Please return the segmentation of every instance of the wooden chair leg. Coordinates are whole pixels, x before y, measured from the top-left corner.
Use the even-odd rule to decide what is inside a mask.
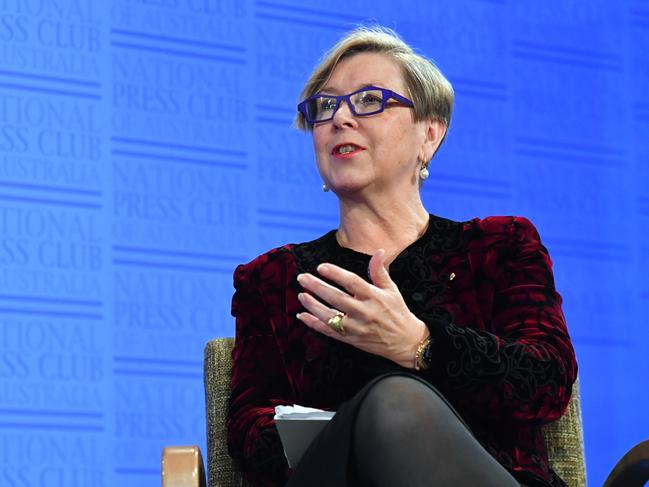
[[[625,454],[618,462],[606,480],[604,487],[643,487],[649,479],[649,440],[645,440],[634,447]]]
[[[163,448],[162,457],[162,487],[206,487],[206,477],[201,452],[198,446],[172,446]]]

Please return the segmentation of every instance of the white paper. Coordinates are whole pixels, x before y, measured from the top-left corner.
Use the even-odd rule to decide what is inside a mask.
[[[335,415],[335,411],[329,411],[301,406],[300,405],[286,406],[281,405],[275,407],[275,413],[274,420],[283,419],[303,419],[326,420],[330,420]]]

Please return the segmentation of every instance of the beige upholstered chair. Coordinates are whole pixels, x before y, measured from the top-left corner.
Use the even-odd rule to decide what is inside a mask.
[[[221,338],[209,342],[205,349],[204,373],[206,399],[209,487],[245,487],[251,485],[242,479],[227,452],[225,424],[231,367],[231,350],[234,342],[233,338]],[[575,384],[573,395],[566,413],[562,418],[544,428],[544,434],[552,467],[567,483],[569,487],[586,487],[586,481],[579,387]],[[205,477],[201,455],[198,447],[167,447],[163,449],[162,472],[162,487],[205,487]],[[649,440],[635,447],[620,461],[607,480],[605,487],[642,487],[649,477]]]

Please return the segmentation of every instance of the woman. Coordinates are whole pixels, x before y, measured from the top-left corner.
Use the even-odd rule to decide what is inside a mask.
[[[263,485],[313,485],[331,486],[358,485],[554,486],[565,485],[549,467],[539,425],[558,419],[565,410],[576,374],[576,362],[552,276],[550,259],[530,221],[519,217],[493,217],[456,222],[428,214],[420,200],[420,186],[428,175],[427,166],[447,133],[453,101],[452,87],[431,62],[416,54],[390,30],[357,28],[332,48],[307,82],[296,123],[312,133],[318,168],[325,185],[339,198],[340,226],[315,241],[275,249],[236,269],[232,311],[237,320],[231,395],[227,422],[230,453],[248,478]],[[288,468],[273,420],[274,406],[293,403],[338,411],[334,418],[312,444],[293,473]]]

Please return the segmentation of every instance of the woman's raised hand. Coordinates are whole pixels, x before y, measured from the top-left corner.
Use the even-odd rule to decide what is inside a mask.
[[[410,311],[396,285],[390,277],[385,265],[385,250],[379,249],[372,257],[369,264],[370,284],[357,275],[340,267],[327,263],[320,264],[317,269],[321,276],[341,286],[345,291],[339,289],[308,273],[298,275],[298,282],[307,292],[299,293],[298,298],[306,311],[297,314],[297,318],[316,331],[354,346],[367,352],[385,357],[407,368],[413,368],[415,355],[418,346],[428,335],[428,330],[425,324]],[[327,322],[339,312],[345,313],[342,321],[343,333],[334,330]]]

